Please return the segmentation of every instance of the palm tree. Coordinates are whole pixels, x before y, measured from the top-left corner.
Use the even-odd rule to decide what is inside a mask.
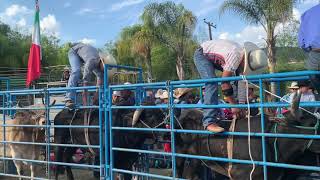
[[[144,12],[142,16],[142,20],[144,24],[157,39],[161,43],[163,44],[173,51],[176,56],[176,68],[177,74],[180,80],[184,80],[186,76],[185,74],[186,54],[186,50],[192,38],[192,34],[195,28],[196,21],[196,17],[192,13],[192,12],[184,8],[181,4],[177,5],[173,2],[166,2],[164,3],[152,3],[146,6]]]
[[[147,76],[147,80],[149,83],[152,82],[153,76],[152,78],[152,73],[151,54],[152,47],[154,43],[154,41],[153,43],[154,38],[150,31],[145,27],[142,26],[140,30],[141,31],[136,32],[134,36],[133,35],[132,46],[132,50],[133,52],[138,54],[143,57],[145,64],[146,62]]]
[[[119,59],[121,63],[129,64],[131,65],[133,64],[141,66],[141,60],[142,58],[144,65],[145,63],[147,74],[147,78],[148,82],[151,82],[153,78],[152,76],[151,53],[152,47],[154,43],[153,37],[149,30],[145,27],[141,25],[135,25],[133,26],[124,28],[121,33],[120,38],[116,45],[117,51],[117,59]]]
[[[292,10],[293,6],[296,1],[294,0],[227,0],[220,6],[220,15],[225,13],[226,11],[230,11],[235,13],[241,17],[246,21],[251,24],[259,24],[263,27],[266,32],[267,36],[266,40],[267,46],[267,53],[269,65],[269,72],[274,74],[276,65],[275,52],[276,37],[275,33],[275,29],[278,24],[287,20],[292,17]],[[275,93],[276,91],[276,86],[272,82],[271,91]]]

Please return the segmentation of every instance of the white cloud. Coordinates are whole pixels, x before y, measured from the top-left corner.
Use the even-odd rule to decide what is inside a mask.
[[[20,28],[18,29],[24,32],[24,31],[30,29],[27,27],[28,23],[28,18],[26,20],[26,17],[30,17],[33,11],[24,6],[17,4],[13,4],[8,7],[2,12],[0,12],[0,21],[6,24],[7,24],[13,28]]]
[[[22,18],[17,22],[17,26],[20,27],[25,27],[27,24],[26,20],[24,19],[26,18]]]
[[[56,20],[56,19],[54,15],[50,14],[49,14],[41,20],[40,23],[41,30],[46,34],[51,35],[58,37],[59,37],[60,32],[59,34],[60,23]]]
[[[94,10],[89,8],[84,8],[80,9],[77,13],[76,11],[76,14],[81,15],[82,15],[94,12]]]
[[[19,14],[27,14],[31,13],[31,9],[30,11],[27,7],[19,5],[20,4],[14,4],[12,5],[7,8],[6,8],[4,13],[5,15],[10,17],[15,16]]]
[[[219,35],[219,39],[229,39],[229,33],[228,32],[224,32]]]
[[[85,44],[95,45],[96,43],[96,39],[84,38],[78,41],[81,42]]]
[[[319,4],[319,0],[303,0],[301,3],[308,5],[311,4]]]
[[[65,2],[67,3],[64,3],[63,7],[64,5],[64,8],[67,8],[71,6],[71,3],[69,2]]]
[[[124,0],[124,1],[117,3],[112,4],[110,11],[117,11],[125,7],[126,7],[142,3],[143,2],[145,1],[143,0]]]
[[[204,16],[211,12],[215,9],[219,7],[222,2],[223,1],[211,0],[202,0],[202,2],[200,2],[200,7],[195,13],[195,14],[197,17]]]
[[[264,45],[265,43],[265,42],[264,38],[266,37],[266,33],[263,28],[262,26],[254,26],[251,25],[247,26],[239,32],[235,33],[225,32],[220,33],[218,37],[220,38],[218,39],[226,39],[233,40],[241,44],[242,44],[247,41],[249,41],[255,43],[260,46]]]

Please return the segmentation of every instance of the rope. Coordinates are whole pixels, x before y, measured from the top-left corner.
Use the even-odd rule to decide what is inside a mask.
[[[244,75],[241,75],[242,79],[245,81],[246,85],[246,96],[247,100],[248,116],[247,114],[248,120],[248,146],[249,156],[252,163],[252,169],[250,173],[250,180],[252,180],[252,176],[256,166],[255,165],[254,160],[252,156],[251,147],[251,121],[250,123],[251,119],[250,111],[249,94],[249,90],[247,89],[249,89],[248,85],[249,87],[249,83],[248,81]]]
[[[278,156],[277,145],[277,141],[278,137],[276,137],[274,141],[274,148],[275,158],[275,162],[278,162]],[[277,122],[275,125],[274,132],[275,133],[277,133],[277,124],[278,126]]]
[[[283,97],[281,97],[265,89],[262,89],[263,91],[279,99],[282,99],[284,102],[291,104],[289,103],[292,103],[287,100],[281,98]],[[310,111],[302,107],[300,107],[298,108],[314,116],[318,119],[320,119],[320,114],[318,113],[313,113]],[[258,88],[258,89],[263,88],[253,83],[249,82],[248,83],[250,84]],[[243,79],[243,76],[242,77]]]
[[[69,124],[71,127],[73,122],[73,121],[78,110],[75,110],[71,120]],[[72,132],[72,128],[69,128],[70,138],[72,144],[74,144],[73,139]]]
[[[95,156],[95,152],[94,151],[90,146],[91,146],[89,134],[89,128],[87,127],[85,127],[84,130],[85,139],[86,143],[89,147],[88,148],[89,150],[92,154],[93,155]],[[89,126],[90,124],[91,113],[91,109],[89,110],[89,114],[87,117],[87,110],[85,110],[84,117],[84,124],[85,126]]]

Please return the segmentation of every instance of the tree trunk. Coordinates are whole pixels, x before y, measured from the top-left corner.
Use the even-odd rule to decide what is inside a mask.
[[[152,76],[152,71],[151,56],[151,50],[149,49],[148,48],[147,53],[145,59],[146,60],[147,74],[147,82],[150,83],[151,83],[153,79]]]
[[[275,73],[276,69],[275,70],[276,65],[275,50],[275,41],[274,32],[273,30],[269,30],[269,32],[267,34],[267,51],[268,61],[269,73]],[[271,89],[270,89],[273,94],[277,94],[277,86],[275,82],[271,82]],[[274,97],[272,95],[271,100],[274,101]]]
[[[177,58],[176,67],[177,75],[179,79],[180,80],[184,80],[185,78],[184,63],[184,56],[182,55],[178,55]]]

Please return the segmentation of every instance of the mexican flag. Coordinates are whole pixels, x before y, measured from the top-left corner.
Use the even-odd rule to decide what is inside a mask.
[[[31,45],[28,61],[28,68],[27,75],[26,86],[29,87],[32,82],[33,81],[39,78],[41,74],[41,54],[40,35],[40,29],[39,12],[39,8],[38,1],[36,1],[36,8],[34,24],[32,36],[32,47]]]

